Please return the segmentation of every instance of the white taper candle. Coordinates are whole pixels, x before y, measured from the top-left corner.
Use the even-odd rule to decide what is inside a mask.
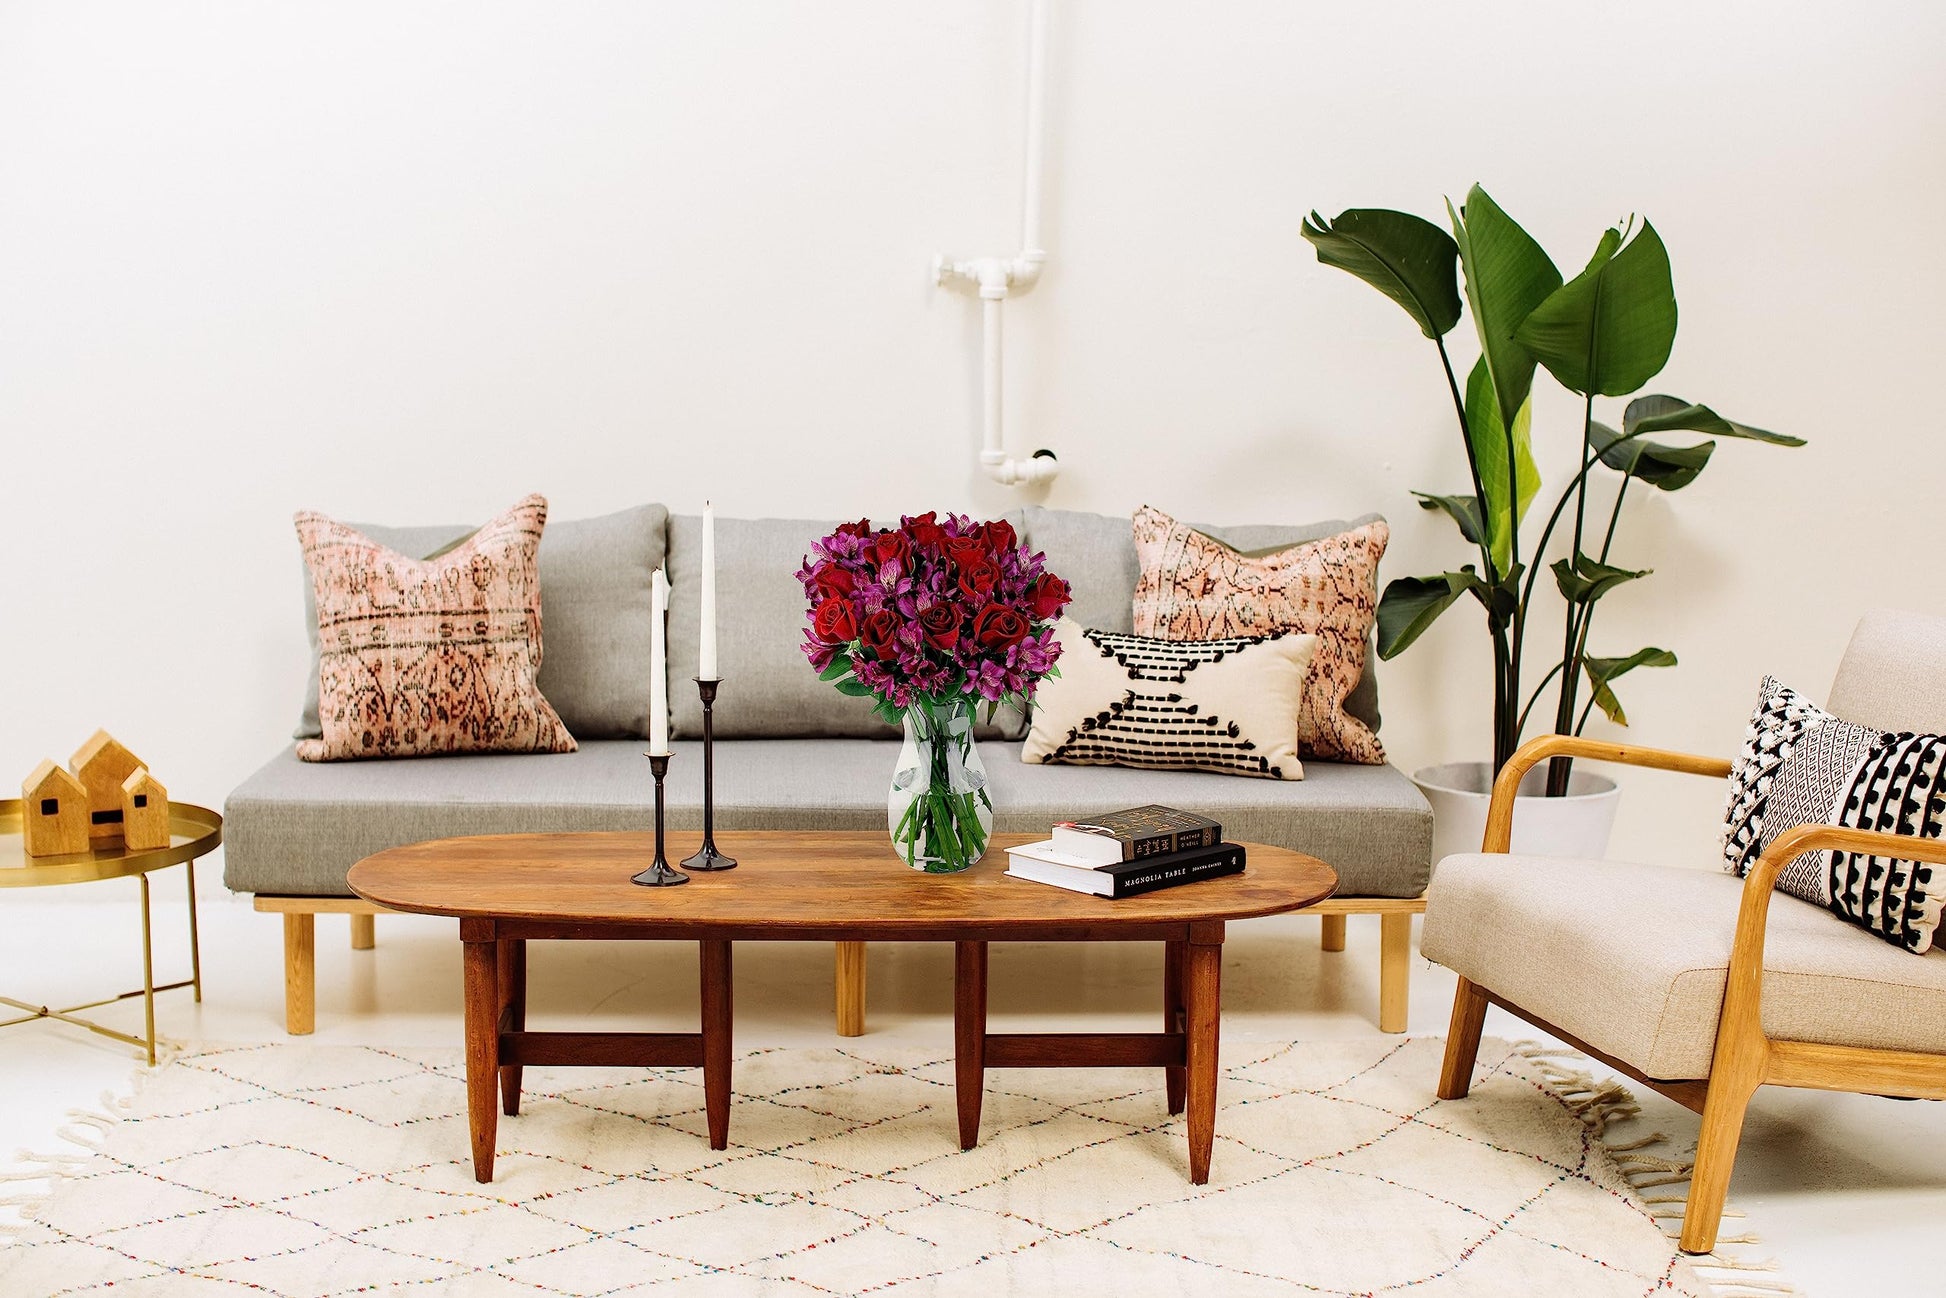
[[[714,680],[718,678],[716,601],[716,578],[713,505],[706,501],[704,508],[701,559],[699,675],[702,680]]]
[[[652,591],[651,690],[649,728],[649,751],[652,756],[669,755],[667,663],[665,622],[668,603],[668,583],[664,570],[659,568],[653,574]]]

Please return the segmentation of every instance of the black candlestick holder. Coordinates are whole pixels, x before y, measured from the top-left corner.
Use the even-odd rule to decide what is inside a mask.
[[[713,706],[721,680],[696,678],[703,710],[704,774],[704,802],[703,806],[704,836],[700,850],[680,863],[684,870],[703,872],[728,870],[737,867],[736,859],[722,853],[713,842]]]
[[[655,785],[655,857],[650,867],[632,877],[632,882],[639,885],[657,887],[685,884],[690,881],[689,876],[671,867],[665,857],[665,780],[670,760],[669,754],[649,754]]]

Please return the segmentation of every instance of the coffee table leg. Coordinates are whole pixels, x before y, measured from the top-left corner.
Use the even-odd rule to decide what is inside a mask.
[[[497,941],[489,940],[466,940],[463,944],[463,978],[465,1017],[465,1049],[470,1135],[476,1182],[491,1182],[497,1129],[496,1095],[500,1006]]]
[[[524,939],[502,939],[499,944],[498,986],[501,1005],[505,1011],[508,1030],[516,1032],[524,1030],[526,998],[526,944]],[[523,1068],[518,1063],[499,1067],[499,1082],[503,1112],[510,1117],[518,1115]]]
[[[972,1149],[978,1142],[984,1083],[984,1055],[987,1021],[988,944],[983,941],[960,941],[955,944],[955,1078],[960,1145],[963,1150]]]
[[[1199,1185],[1208,1182],[1213,1143],[1217,1085],[1220,1000],[1221,937],[1220,928],[1214,942],[1193,939],[1186,945],[1184,988],[1186,1019],[1186,1087],[1190,1180]]]
[[[1184,1029],[1183,974],[1185,942],[1171,941],[1165,943],[1163,986],[1163,1008],[1164,1030],[1170,1033],[1182,1033]],[[1167,1112],[1172,1115],[1182,1113],[1185,1105],[1185,1071],[1183,1067],[1166,1067],[1165,1074]]]
[[[701,1030],[703,1041],[705,1095],[710,1148],[717,1150],[727,1149],[730,1105],[733,1005],[731,942],[726,940],[699,940],[701,984]]]

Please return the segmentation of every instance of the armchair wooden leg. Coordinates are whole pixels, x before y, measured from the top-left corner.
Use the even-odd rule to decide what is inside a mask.
[[[1464,1099],[1469,1093],[1488,1002],[1477,986],[1463,976],[1458,981],[1449,1029],[1448,1041],[1437,1093],[1441,1100]]]
[[[848,1037],[864,1035],[865,1027],[866,965],[866,943],[854,941],[835,942],[836,1023],[838,1035]]]
[[[351,935],[351,946],[353,950],[372,950],[375,945],[375,915],[354,913],[350,915]]]
[[[315,1024],[314,1000],[315,988],[315,914],[290,912],[284,915],[286,1027],[289,1035],[312,1034]]]
[[[1407,913],[1386,913],[1381,915],[1381,952],[1379,1024],[1381,1031],[1392,1033],[1406,1032],[1409,997],[1411,916]]]
[[[1342,914],[1326,914],[1321,916],[1322,925],[1321,942],[1321,950],[1328,952],[1343,952],[1346,946],[1346,916]]]
[[[1762,1054],[1759,1050],[1749,1064],[1726,1070],[1720,1054],[1714,1065],[1705,1099],[1694,1170],[1691,1179],[1678,1246],[1686,1253],[1705,1254],[1714,1250],[1748,1103],[1761,1078]]]

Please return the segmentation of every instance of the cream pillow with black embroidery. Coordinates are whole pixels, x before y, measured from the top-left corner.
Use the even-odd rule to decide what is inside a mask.
[[[1083,628],[1063,618],[1055,633],[1063,647],[1058,676],[1043,681],[1037,689],[1031,729],[1021,754],[1024,762],[1192,770],[1284,780],[1302,779],[1297,747],[1298,706],[1318,637],[1292,633],[1198,641],[1173,641]]]

